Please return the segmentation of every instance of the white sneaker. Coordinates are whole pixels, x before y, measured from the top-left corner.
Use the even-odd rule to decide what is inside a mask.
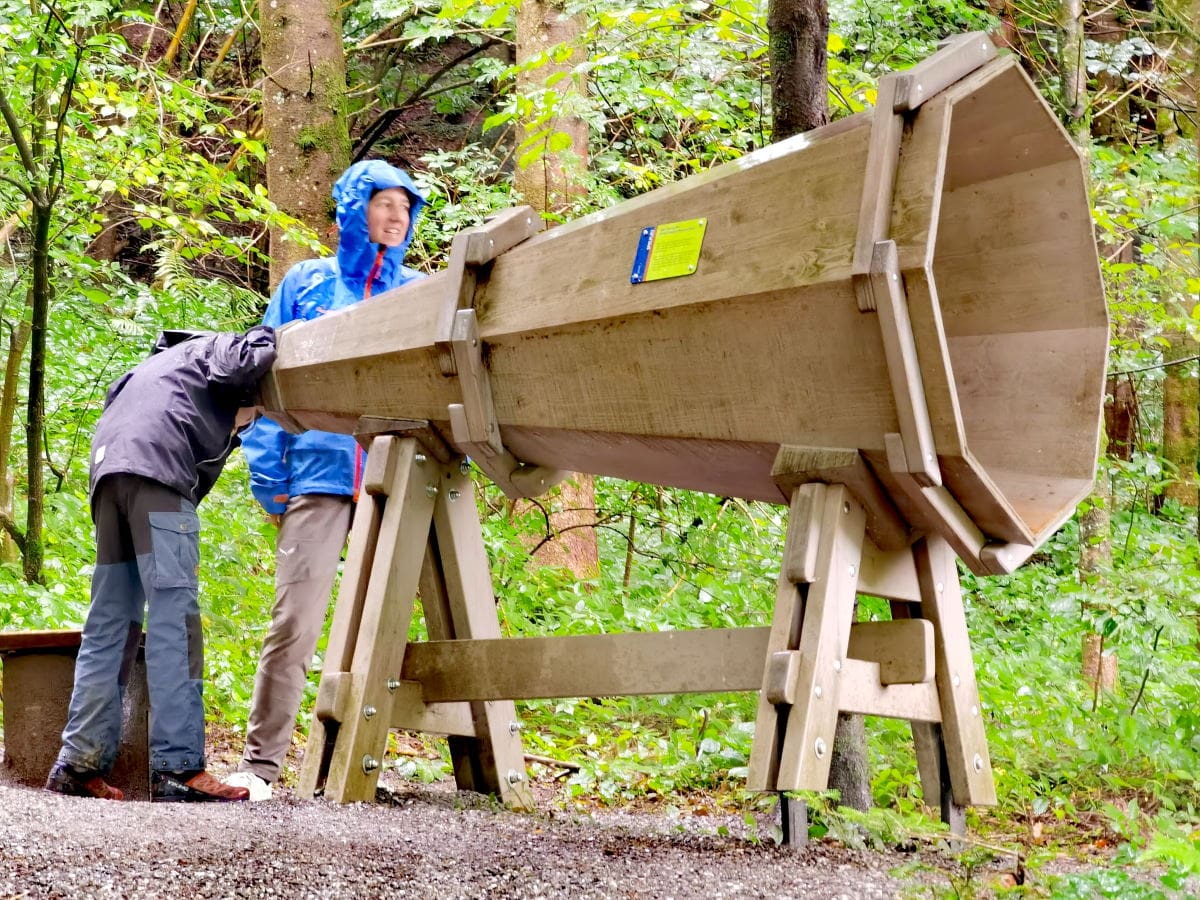
[[[224,779],[224,784],[232,786],[250,789],[249,802],[269,801],[272,797],[272,785],[253,773],[246,771],[239,771],[233,773]]]

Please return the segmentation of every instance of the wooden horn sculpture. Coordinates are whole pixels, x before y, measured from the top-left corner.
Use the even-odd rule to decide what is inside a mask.
[[[998,57],[985,35],[960,36],[913,69],[880,80],[877,107],[539,235],[535,214],[519,207],[455,238],[447,271],[349,308],[280,330],[277,362],[263,389],[263,407],[286,426],[357,433],[371,448],[299,788],[343,801],[371,798],[389,726],[449,734],[458,785],[528,802],[513,699],[757,689],[760,697],[748,787],[782,791],[824,788],[839,711],[909,719],[927,798],[941,796],[943,812],[996,801],[954,557],[981,574],[1012,571],[1067,518],[1094,483],[1109,328],[1081,159],[1014,59]],[[788,534],[771,628],[500,639],[480,529],[461,456],[469,456],[511,496],[536,496],[570,470],[790,504]],[[853,622],[858,592],[892,600],[892,622]],[[405,643],[418,582],[431,641]]]
[[[977,68],[937,92],[936,72],[910,71],[894,82],[893,112],[864,112],[520,242],[501,253],[476,252],[480,266],[459,252],[450,270],[348,309],[283,330],[265,404],[300,426],[353,433],[363,418],[428,420],[448,442],[483,463],[498,446],[526,466],[587,472],[760,500],[788,501],[771,474],[780,447],[858,450],[905,522],[944,533],[973,570],[1008,571],[1068,518],[1094,482],[1109,328],[1081,163],[1069,139],[1013,58],[994,59],[985,37],[963,37],[924,65],[954,53]],[[699,220],[705,230],[693,272],[650,282],[631,274],[646,229]],[[451,408],[471,405],[472,386],[452,364],[456,325],[477,356],[498,434],[470,435],[453,427]],[[517,209],[491,229],[511,244],[532,231],[532,215]],[[465,251],[475,235],[461,235],[454,250]]]

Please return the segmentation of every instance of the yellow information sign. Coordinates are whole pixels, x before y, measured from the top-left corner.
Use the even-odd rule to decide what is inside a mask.
[[[663,224],[646,228],[642,230],[631,276],[631,283],[637,283],[689,275],[696,271],[708,220],[701,218]]]

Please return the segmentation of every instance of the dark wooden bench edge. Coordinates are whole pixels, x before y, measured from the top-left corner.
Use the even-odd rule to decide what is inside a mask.
[[[0,632],[0,653],[34,650],[77,649],[81,642],[81,632],[77,630],[48,630],[46,631],[22,631]]]

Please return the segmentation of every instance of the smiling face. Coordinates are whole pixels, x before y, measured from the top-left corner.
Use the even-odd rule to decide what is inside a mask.
[[[411,201],[408,193],[404,188],[396,187],[376,191],[370,198],[367,208],[367,223],[369,240],[373,243],[393,247],[401,245],[407,236],[410,220],[410,207]]]

